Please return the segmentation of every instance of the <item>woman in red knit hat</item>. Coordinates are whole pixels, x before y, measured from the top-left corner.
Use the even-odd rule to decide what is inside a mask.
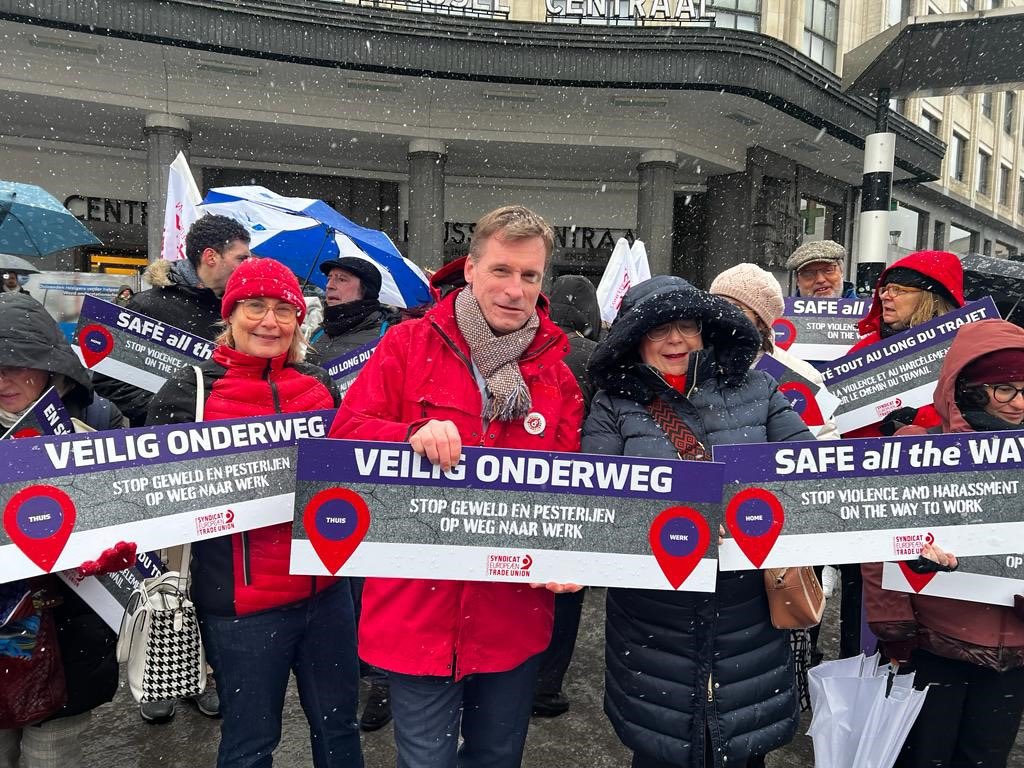
[[[283,703],[291,671],[296,675],[300,699],[309,723],[315,768],[362,768],[357,720],[358,672],[351,591],[342,579],[289,575],[291,522],[194,543],[192,550],[192,596],[199,614],[203,641],[215,675],[223,717],[217,767],[269,766],[280,737]],[[204,398],[205,421],[336,408],[341,400],[336,386],[323,369],[303,362],[306,346],[300,326],[307,309],[297,279],[285,266],[271,259],[249,259],[236,269],[225,286],[221,310],[225,327],[211,359],[201,365],[202,391],[190,366],[169,379],[152,401],[147,424],[194,422],[199,398]]]

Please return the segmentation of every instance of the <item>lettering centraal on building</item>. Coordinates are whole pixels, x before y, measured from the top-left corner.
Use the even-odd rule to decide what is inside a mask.
[[[591,18],[609,18],[671,20],[690,22],[709,22],[714,20],[716,14],[707,11],[707,0],[630,0],[627,7],[613,0],[562,0],[561,4],[556,4],[555,0],[545,0],[546,9],[549,16],[557,16]]]

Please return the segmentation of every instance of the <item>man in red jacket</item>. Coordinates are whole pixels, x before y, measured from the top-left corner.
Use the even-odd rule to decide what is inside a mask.
[[[389,330],[347,394],[331,429],[330,437],[409,442],[415,451],[447,470],[459,461],[463,445],[576,452],[584,408],[579,387],[563,359],[569,349],[565,335],[548,317],[540,288],[553,245],[553,231],[540,217],[522,206],[505,206],[485,215],[477,224],[464,270],[467,286],[447,296],[421,319],[402,323]],[[521,762],[540,654],[550,642],[553,611],[552,592],[575,591],[575,585],[506,583],[370,578],[365,583],[359,631],[359,653],[363,660],[389,673],[399,768],[516,768]]]

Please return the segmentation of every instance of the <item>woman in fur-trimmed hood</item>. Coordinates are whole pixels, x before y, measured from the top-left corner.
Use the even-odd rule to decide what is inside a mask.
[[[788,632],[772,627],[761,571],[720,572],[715,593],[609,588],[607,600],[605,710],[622,742],[634,752],[633,768],[740,766],[790,741],[797,728],[798,710]],[[758,333],[739,309],[675,276],[658,276],[631,289],[624,298],[617,321],[590,361],[589,372],[597,392],[583,430],[582,452],[673,459],[708,459],[713,445],[814,439],[768,373],[749,369],[761,342]],[[676,435],[667,437],[666,424]]]

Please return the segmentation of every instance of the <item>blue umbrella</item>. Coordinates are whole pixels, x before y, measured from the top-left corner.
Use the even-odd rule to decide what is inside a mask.
[[[388,236],[382,232],[357,225],[320,200],[284,197],[259,186],[211,188],[200,207],[201,211],[233,217],[247,227],[252,238],[250,246],[253,253],[281,261],[300,277],[322,287],[326,287],[326,278],[317,267],[326,260],[347,256],[362,258],[374,264],[382,275],[380,302],[401,307],[409,307],[430,301],[427,277],[420,268],[402,256]]]
[[[77,219],[51,195],[38,186],[0,180],[0,253],[26,257],[41,257],[59,250],[82,245],[102,245],[100,241]]]

